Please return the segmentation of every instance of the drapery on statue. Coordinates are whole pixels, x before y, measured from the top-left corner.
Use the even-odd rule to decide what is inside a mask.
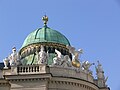
[[[88,61],[84,61],[82,64],[82,68],[85,70],[89,70],[90,66],[94,65],[94,63],[89,63]]]
[[[84,61],[82,64],[82,69],[86,72],[90,74],[92,74],[92,71],[90,69],[91,66],[95,64],[93,63],[89,63],[88,61]]]
[[[17,52],[16,51],[16,47],[13,47],[12,50],[12,54],[10,54],[8,58],[10,62],[10,66],[13,66],[17,64],[17,60],[19,57]]]
[[[97,67],[94,68],[96,68],[97,76],[98,78],[103,79],[104,79],[104,72],[102,66],[99,61],[96,62],[98,63]]]
[[[53,64],[56,65],[61,65],[62,57],[63,57],[61,53],[61,52],[56,49],[55,48],[55,53],[56,53],[55,57],[53,59]]]
[[[97,74],[96,72],[98,80],[98,81],[101,80],[102,84],[102,86],[105,86],[106,80],[107,82],[108,77],[105,78],[104,73],[102,66],[98,60],[97,62],[98,64],[96,68],[95,66],[96,70]]]
[[[47,64],[48,55],[44,50],[44,46],[41,45],[40,52],[38,54],[38,64],[43,64],[41,63]]]
[[[55,51],[56,55],[53,59],[53,65],[56,65],[66,67],[71,67],[72,66],[71,63],[70,59],[68,55],[63,56],[60,51],[59,52],[56,48]]]
[[[62,66],[65,67],[72,67],[72,64],[70,59],[68,55],[65,55],[61,63]]]
[[[83,50],[82,49],[78,49],[78,51],[76,51],[74,47],[69,46],[65,46],[69,49],[69,51],[72,55],[73,59],[72,57],[72,65],[78,68],[80,67],[79,57],[83,52]]]

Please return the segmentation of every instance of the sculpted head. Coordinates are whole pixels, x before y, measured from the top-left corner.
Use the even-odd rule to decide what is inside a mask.
[[[16,52],[16,47],[13,47],[12,50],[13,53]]]
[[[41,50],[39,51],[44,51],[44,47],[45,46],[41,45]]]

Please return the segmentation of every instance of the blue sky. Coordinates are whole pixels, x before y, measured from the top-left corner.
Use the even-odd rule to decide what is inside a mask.
[[[57,30],[63,34],[68,38],[71,43],[71,45],[77,48],[81,48],[84,50],[84,54],[80,57],[81,61],[87,60],[91,62],[97,62],[99,59],[102,64],[105,71],[105,75],[109,77],[107,84],[110,86],[111,90],[120,90],[120,77],[119,79],[120,73],[119,67],[120,65],[120,1],[118,0],[58,0],[18,0],[0,0],[0,61],[2,62],[3,59],[11,53],[11,47],[16,46],[18,50],[20,49],[24,40],[29,33],[38,28],[43,26],[43,23],[41,19],[44,14],[46,13],[49,18],[48,26],[56,30]]]

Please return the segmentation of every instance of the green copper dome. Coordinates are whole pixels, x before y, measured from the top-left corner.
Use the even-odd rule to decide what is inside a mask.
[[[24,42],[22,46],[22,48],[32,44],[40,43],[45,42],[58,43],[59,44],[70,45],[70,44],[67,38],[59,32],[50,28],[46,26],[42,27],[44,28],[40,28],[34,31],[28,35]]]
[[[41,48],[42,45],[44,48],[44,50],[48,55],[49,53],[47,63],[48,65],[52,65],[53,61],[54,56],[55,58],[56,53],[55,51],[56,49],[61,52],[62,55],[69,55],[70,57],[71,58],[72,58],[70,53],[69,52],[68,47],[67,49],[66,45],[70,46],[70,44],[68,40],[64,35],[59,32],[48,27],[47,28],[48,17],[45,15],[42,19],[44,23],[44,26],[41,28],[39,28],[29,34],[26,38],[19,52],[19,53],[21,57],[21,61],[22,65],[31,65],[38,64],[38,57],[39,57],[38,53],[40,52]]]

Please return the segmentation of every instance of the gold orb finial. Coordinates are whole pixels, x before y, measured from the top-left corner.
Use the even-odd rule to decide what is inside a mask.
[[[45,14],[42,18],[42,19],[44,23],[44,25],[47,25],[48,19],[48,18]]]

